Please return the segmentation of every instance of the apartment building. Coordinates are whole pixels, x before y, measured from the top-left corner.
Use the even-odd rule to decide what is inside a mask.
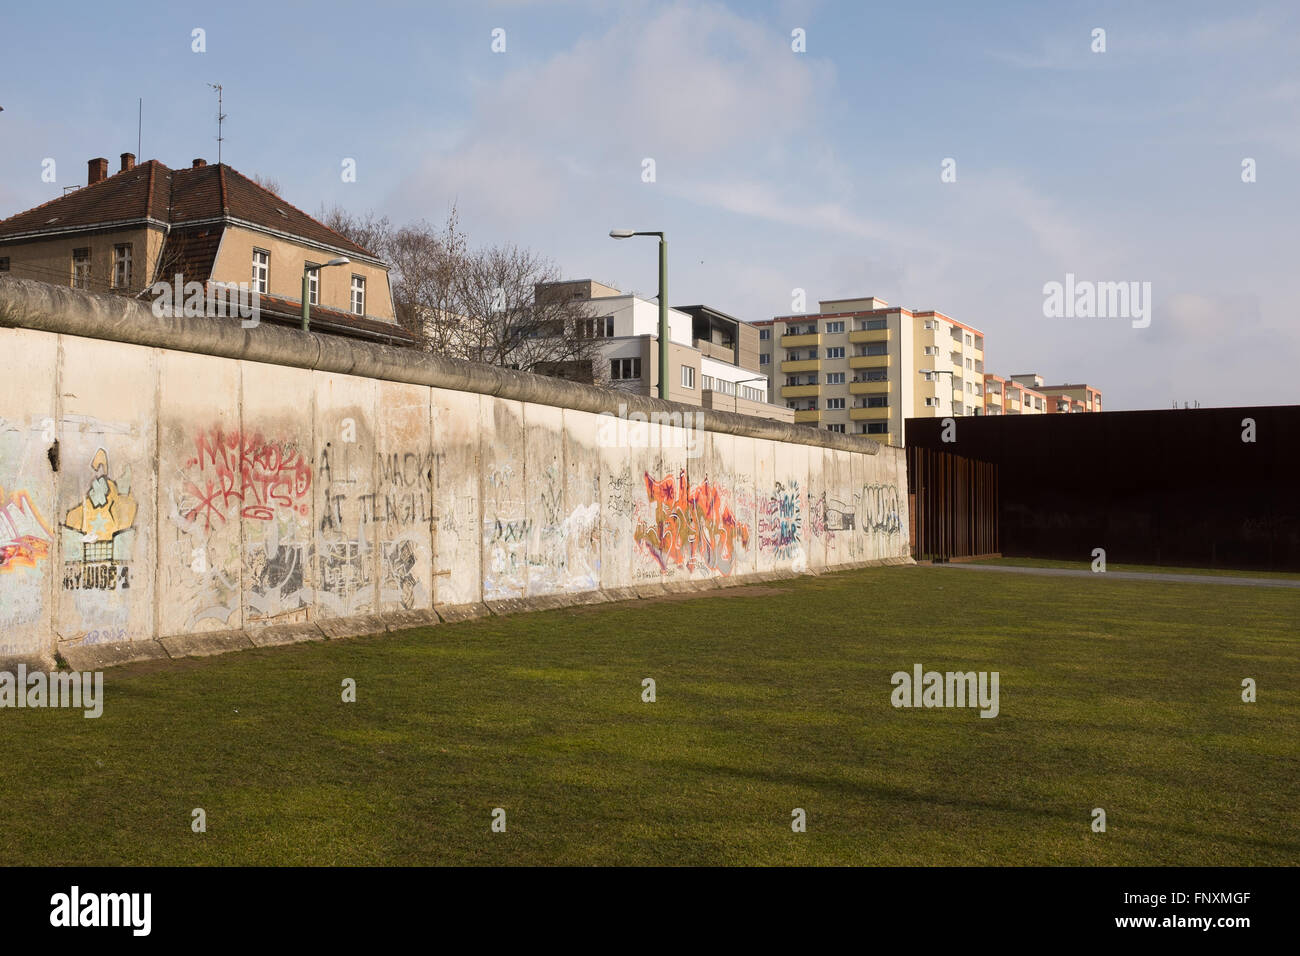
[[[313,329],[390,344],[411,345],[416,339],[395,322],[387,265],[371,252],[334,231],[230,167],[195,159],[189,168],[171,169],[155,159],[138,164],[133,153],[122,153],[120,170],[111,176],[107,158],[89,159],[87,183],[43,204],[0,221],[0,274],[58,284],[95,292],[150,299],[153,283],[198,283],[209,297],[217,285],[242,282],[259,295],[261,321],[298,325],[306,270]],[[348,264],[323,267],[333,259],[346,259]]]
[[[760,363],[759,331],[754,325],[703,304],[669,308],[669,400],[686,404],[790,422],[796,417],[793,409],[769,401],[769,383]],[[537,296],[557,296],[586,301],[592,316],[587,322],[586,333],[602,340],[589,368],[556,370],[564,377],[603,384],[648,396],[657,396],[659,360],[659,304],[589,279],[544,284],[538,287]]]
[[[1101,410],[1101,393],[1099,389],[1085,384],[1075,385],[1045,385],[1042,376],[1036,373],[1018,374],[1005,378],[986,372],[984,415],[1013,414],[1047,414],[1092,412]]]
[[[869,297],[819,301],[819,314],[786,315],[754,324],[760,327],[760,364],[769,375],[774,393],[794,412],[794,421],[838,432],[862,434],[886,444],[903,445],[906,418],[978,415],[984,410],[984,333],[934,310],[918,311],[889,305],[884,299]]]

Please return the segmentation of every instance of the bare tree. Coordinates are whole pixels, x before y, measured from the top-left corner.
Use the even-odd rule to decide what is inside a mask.
[[[599,341],[594,334],[591,302],[548,293],[544,285],[560,280],[557,266],[538,254],[512,244],[487,246],[466,257],[456,277],[456,297],[460,319],[458,332],[450,337],[453,353],[469,360],[584,381],[599,380]]]
[[[280,195],[280,187],[278,181],[271,177],[255,174],[250,177],[252,181],[266,190],[278,196]]]
[[[539,287],[559,279],[557,266],[538,254],[510,243],[470,250],[453,204],[441,228],[421,219],[396,229],[386,217],[352,215],[339,208],[323,209],[319,218],[327,226],[384,259],[389,265],[395,312],[399,323],[418,337],[426,350],[463,359],[590,382],[604,380],[603,363],[596,361],[599,349],[589,302],[539,293]]]

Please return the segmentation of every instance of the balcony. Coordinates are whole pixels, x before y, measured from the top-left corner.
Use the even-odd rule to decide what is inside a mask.
[[[817,423],[821,420],[823,414],[823,410],[815,409],[807,410],[796,410],[794,414],[794,421],[796,424]]]
[[[886,368],[890,366],[892,357],[886,353],[886,355],[856,356],[852,356],[848,359],[850,368],[856,369],[873,368]]]
[[[807,360],[782,361],[780,365],[780,370],[782,373],[789,374],[820,371],[822,359],[805,359]]]
[[[888,328],[876,330],[857,330],[849,332],[848,337],[848,341],[853,344],[857,344],[887,342],[891,340],[891,331]]]
[[[795,386],[783,386],[780,393],[782,398],[789,399],[815,397],[819,395],[821,391],[821,386],[817,385],[799,385]]]
[[[891,392],[891,382],[887,380],[879,381],[853,382],[849,383],[849,392],[854,395],[871,394],[885,394]]]
[[[891,409],[887,407],[880,407],[866,408],[854,407],[849,410],[851,419],[855,421],[889,419]]]
[[[822,335],[814,333],[798,333],[796,334],[786,334],[781,337],[779,345],[783,348],[793,348],[812,347],[819,346],[822,341]]]

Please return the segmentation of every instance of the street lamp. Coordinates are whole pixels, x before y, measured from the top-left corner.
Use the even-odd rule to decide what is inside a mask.
[[[761,381],[765,383],[769,383],[769,378],[766,376],[751,378],[737,381],[731,384],[738,386],[746,384],[753,381]],[[770,394],[767,399],[770,404]],[[769,390],[765,389],[765,395]]]
[[[350,264],[350,259],[346,257],[336,257],[321,265],[313,265],[305,262],[302,280],[302,331],[309,332],[310,310],[309,283],[309,276],[313,272],[326,267],[341,266]]]
[[[624,239],[636,236],[654,236],[659,238],[659,292],[658,296],[659,308],[659,397],[665,400],[669,399],[669,332],[666,281],[667,264],[666,241],[663,232],[651,231],[638,231],[614,229],[608,234],[615,239]]]

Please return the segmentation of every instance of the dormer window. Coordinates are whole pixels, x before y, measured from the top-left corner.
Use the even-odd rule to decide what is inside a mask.
[[[269,285],[269,261],[270,255],[269,251],[254,248],[252,266],[252,288],[260,294],[267,294]]]
[[[351,309],[354,314],[360,316],[365,316],[365,278],[358,275],[353,275],[351,281]]]

